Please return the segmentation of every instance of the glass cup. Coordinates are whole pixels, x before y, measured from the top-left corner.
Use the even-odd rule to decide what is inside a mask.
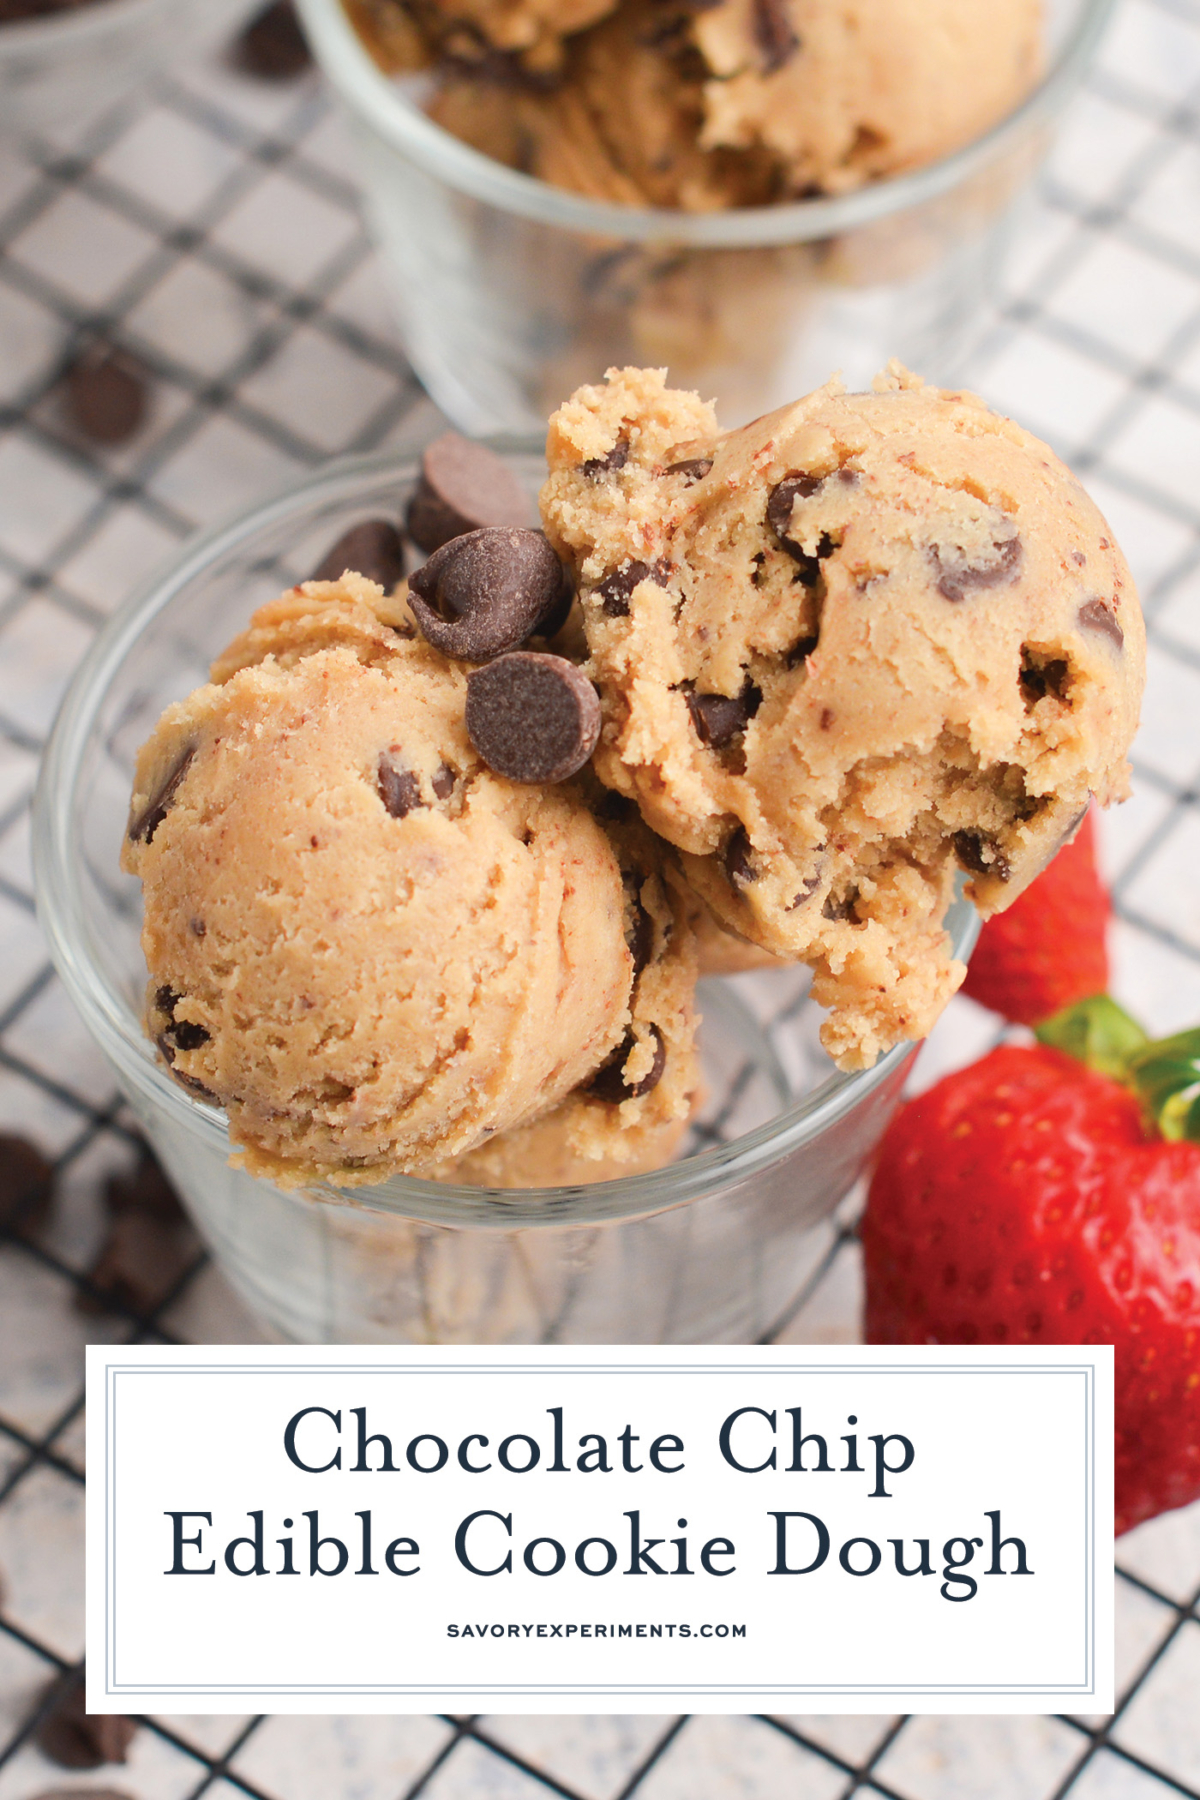
[[[417,477],[413,455],[394,451],[333,467],[195,542],[165,575],[112,619],[81,666],[63,704],[44,762],[35,812],[35,855],[40,914],[60,974],[143,1127],[228,1276],[254,1311],[282,1336],[304,1342],[744,1342],[764,1337],[789,1314],[811,1260],[810,1228],[834,1207],[861,1172],[896,1103],[915,1047],[901,1045],[864,1074],[838,1074],[818,1047],[819,1010],[807,997],[807,972],[796,969],[702,983],[702,1037],[707,1101],[680,1160],[653,1173],[574,1187],[498,1191],[402,1178],[347,1192],[320,1185],[287,1193],[232,1166],[224,1115],[178,1087],[157,1060],[139,1022],[144,985],[138,884],[118,869],[135,753],[166,705],[206,679],[208,663],[257,605],[308,573],[349,525],[403,507]],[[974,908],[960,899],[949,921],[957,955],[968,954],[978,925]],[[542,457],[509,448],[509,462],[533,493],[546,473]]]
[[[705,214],[595,203],[503,166],[454,139],[420,111],[419,84],[386,78],[361,43],[338,0],[298,0],[311,44],[347,115],[357,144],[365,212],[382,256],[411,362],[442,410],[466,432],[532,433],[567,393],[614,365],[668,366],[672,383],[716,399],[722,423],[731,427],[806,393],[840,369],[851,387],[864,387],[892,355],[934,381],[952,382],[990,286],[1012,204],[1046,148],[1051,126],[1086,68],[1114,0],[1047,0],[1047,52],[1043,80],[1014,112],[977,141],[932,165],[837,198]]]
[[[0,26],[0,133],[20,135],[82,121],[133,91],[160,71],[177,64],[226,36],[254,10],[255,0],[97,0],[76,10]]]

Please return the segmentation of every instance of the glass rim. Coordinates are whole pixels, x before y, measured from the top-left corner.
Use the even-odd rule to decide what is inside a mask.
[[[1055,113],[1078,84],[1115,7],[1117,0],[1081,0],[1079,15],[1039,81],[1017,106],[983,135],[933,163],[883,181],[869,183],[844,196],[709,213],[621,205],[590,200],[503,165],[453,137],[403,98],[366,50],[340,0],[296,0],[317,61],[345,106],[393,149],[431,175],[476,200],[541,223],[588,234],[696,248],[750,247],[812,241],[872,223],[953,189]]]
[[[338,461],[191,538],[167,567],[143,585],[104,625],[78,667],[61,703],[42,762],[33,809],[33,859],[38,915],[55,967],[86,1024],[122,1079],[148,1103],[228,1157],[231,1147],[223,1112],[190,1096],[159,1064],[134,1008],[120,991],[100,977],[88,949],[78,840],[74,828],[77,783],[94,728],[114,678],[145,631],[192,579],[268,527],[311,505],[350,499],[358,488],[383,478],[399,483],[416,475],[413,448],[395,448]],[[672,1209],[743,1179],[811,1142],[899,1071],[919,1046],[904,1041],[863,1072],[835,1071],[821,1084],[745,1135],[645,1174],[567,1187],[492,1190],[395,1175],[380,1185],[345,1189],[314,1183],[302,1190],[306,1195],[443,1226],[501,1229],[601,1224]],[[965,961],[981,923],[973,905],[959,897],[946,920],[955,956]],[[502,455],[531,455],[528,439],[489,439]]]

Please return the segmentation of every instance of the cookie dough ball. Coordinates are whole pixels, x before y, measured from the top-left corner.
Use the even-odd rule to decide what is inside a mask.
[[[1041,64],[1042,0],[726,0],[695,12],[691,34],[711,78],[704,84],[704,122],[699,140],[706,149],[758,147],[776,158],[792,195],[813,191],[832,194],[938,160],[983,133],[1012,110],[1037,79]]]
[[[667,1164],[676,1154],[700,1100],[701,1080],[696,1034],[695,990],[698,971],[698,930],[704,910],[686,884],[673,857],[641,821],[632,803],[585,779],[585,794],[612,844],[621,872],[625,897],[624,932],[636,972],[626,1033],[607,1061],[551,1112],[438,1170],[438,1179],[473,1185],[524,1187],[581,1184],[647,1172]]]
[[[648,822],[683,851],[687,874],[720,922],[780,956],[814,965],[814,997],[832,1010],[822,1041],[844,1068],[866,1066],[899,1039],[923,1037],[961,977],[941,924],[957,866],[984,915],[1006,907],[1076,827],[1093,792],[1104,804],[1123,797],[1144,675],[1144,636],[1135,590],[1108,526],[1078,483],[1046,446],[969,395],[929,389],[895,365],[870,394],[845,394],[837,383],[728,435],[696,396],[668,389],[662,371],[611,371],[605,386],[581,389],[551,420],[542,508],[548,536],[574,564],[605,720],[594,766],[607,784],[636,798]]]
[[[422,67],[435,56],[488,67],[495,79],[507,73],[510,80],[522,70],[528,77],[547,77],[561,68],[565,39],[602,19],[615,5],[617,0],[347,0],[351,18],[381,67],[387,72],[400,72]]]
[[[168,709],[139,758],[124,866],[143,880],[149,1028],[177,1079],[224,1106],[246,1167],[289,1187],[322,1178],[346,1187],[431,1168],[543,1113],[579,1086],[626,1037],[634,963],[625,941],[626,900],[620,865],[605,833],[572,787],[515,786],[481,765],[463,726],[466,674],[420,641],[393,636],[388,652],[372,638],[368,584],[312,584],[256,618],[249,633],[285,632],[285,614],[310,607],[314,649],[287,662],[269,653]],[[328,616],[357,620],[358,642],[325,643]]]

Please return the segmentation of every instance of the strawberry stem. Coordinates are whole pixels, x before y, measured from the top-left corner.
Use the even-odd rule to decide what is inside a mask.
[[[1131,1064],[1148,1046],[1147,1034],[1136,1021],[1107,995],[1098,995],[1064,1008],[1037,1026],[1034,1031],[1038,1041],[1072,1057],[1094,1071],[1123,1082],[1129,1079]],[[1191,1034],[1200,1049],[1200,1033]]]
[[[1163,1136],[1167,1140],[1200,1139],[1200,1030],[1194,1029],[1150,1044],[1130,1059],[1128,1077]]]

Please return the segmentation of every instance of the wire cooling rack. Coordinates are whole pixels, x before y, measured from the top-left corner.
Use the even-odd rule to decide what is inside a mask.
[[[35,924],[28,859],[28,805],[39,753],[67,675],[104,615],[193,529],[328,456],[383,445],[434,417],[404,362],[357,213],[343,139],[313,76],[268,88],[215,65],[182,72],[148,101],[20,154],[0,148],[0,1128],[29,1134],[56,1160],[61,1197],[37,1240],[0,1246],[0,1800],[99,1785],[142,1800],[466,1800],[628,1800],[829,1800],[860,1793],[916,1800],[1157,1800],[1200,1792],[1200,1507],[1146,1525],[1119,1544],[1117,1713],[1111,1718],[148,1718],[120,1768],[71,1774],[50,1763],[33,1743],[47,1684],[82,1656],[82,1347],[85,1341],[253,1341],[259,1333],[200,1254],[149,1317],[116,1305],[89,1317],[76,1309],[102,1230],[97,1194],[106,1173],[131,1161],[132,1125],[52,974]],[[1020,228],[997,306],[968,370],[987,397],[1048,438],[1085,477],[1131,557],[1150,622],[1150,684],[1131,803],[1105,822],[1104,849],[1118,904],[1117,991],[1160,1033],[1200,1021],[1200,0],[1127,0]],[[133,352],[155,375],[152,415],[129,446],[98,456],[65,424],[58,385],[78,346],[98,331]],[[851,1340],[857,1328],[857,1254],[848,1214],[813,1234],[811,1274],[781,1337],[794,1342]],[[922,1057],[922,1081],[989,1047],[995,1021],[957,1000]]]

